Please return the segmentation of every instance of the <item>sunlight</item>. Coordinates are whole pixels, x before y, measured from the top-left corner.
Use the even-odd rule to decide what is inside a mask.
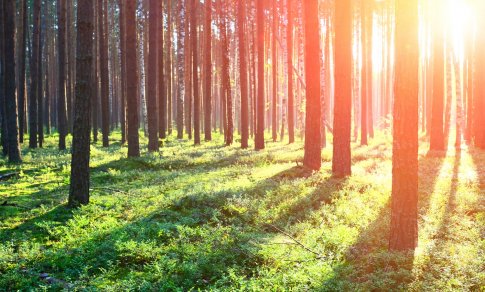
[[[445,16],[447,20],[448,30],[450,33],[449,39],[451,42],[455,56],[459,58],[462,62],[464,55],[464,49],[465,37],[472,32],[471,31],[473,20],[471,8],[467,2],[463,0],[448,0],[448,3]]]

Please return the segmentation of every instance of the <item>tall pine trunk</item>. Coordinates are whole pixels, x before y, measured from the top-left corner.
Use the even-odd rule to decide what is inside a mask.
[[[351,150],[350,146],[351,134],[351,118],[352,82],[351,78],[352,74],[352,67],[351,63],[352,57],[352,5],[350,0],[340,0],[335,2],[336,23],[339,23],[335,27],[335,45],[336,49],[335,56],[335,91],[334,114],[334,134],[332,172],[335,177],[343,177],[351,175]]]
[[[159,147],[158,141],[159,123],[159,115],[158,111],[159,107],[158,101],[159,95],[159,68],[158,58],[159,54],[158,50],[159,40],[159,5],[158,0],[150,0],[149,15],[149,43],[148,60],[149,58],[148,67],[148,84],[147,108],[148,122],[148,151],[158,151]]]
[[[5,103],[6,115],[5,120],[7,124],[7,136],[9,162],[16,163],[21,163],[21,158],[19,146],[18,132],[19,132],[18,124],[16,92],[15,56],[15,5],[16,0],[6,0],[2,4],[4,7],[4,48],[5,76],[4,74],[5,82]]]
[[[265,126],[264,122],[265,116],[265,97],[264,66],[265,62],[264,51],[264,32],[265,28],[264,15],[264,0],[256,0],[256,5],[257,49],[258,60],[257,61],[257,76],[258,80],[257,85],[258,88],[257,93],[256,120],[255,148],[257,150],[261,150],[265,148],[264,134]]]
[[[306,0],[303,5],[304,9],[305,50],[305,69],[306,91],[306,106],[304,158],[303,162],[305,166],[313,170],[319,170],[321,166],[321,136],[320,132],[321,122],[321,100],[320,96],[321,92],[320,75],[321,70],[320,57],[320,39],[318,13],[318,0]]]
[[[93,47],[94,7],[93,0],[86,0],[78,2],[77,25],[77,41],[76,64],[76,83],[75,90],[76,94],[74,110],[73,136],[71,178],[69,197],[69,205],[73,206],[89,203],[89,171],[90,149],[90,135],[91,105],[92,97],[95,93],[95,89],[91,86],[93,83],[92,76],[93,60]]]
[[[418,184],[418,92],[419,85],[418,76],[419,67],[418,24],[418,0],[396,0],[396,60],[395,67],[396,81],[394,91],[395,96],[394,107],[394,119],[393,128],[394,132],[393,151],[393,157],[391,211],[391,223],[389,245],[390,250],[414,250],[417,244],[418,226],[417,222]]]
[[[126,22],[126,59],[127,81],[127,98],[128,142],[128,157],[140,157],[139,134],[139,123],[138,96],[139,91],[138,87],[139,81],[137,54],[137,35],[136,31],[137,25],[137,17],[136,15],[137,5],[137,0],[126,0],[125,20]]]

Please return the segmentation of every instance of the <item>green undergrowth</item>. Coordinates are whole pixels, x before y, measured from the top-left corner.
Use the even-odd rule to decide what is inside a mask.
[[[302,168],[303,146],[302,141],[292,144],[267,142],[265,151],[241,150],[237,146],[223,147],[223,138],[217,135],[213,142],[204,142],[202,146],[193,146],[191,141],[168,138],[159,153],[149,153],[143,148],[141,158],[127,159],[127,146],[119,143],[119,134],[114,132],[109,149],[94,144],[91,148],[91,204],[77,209],[66,208],[69,184],[70,153],[56,150],[57,137],[47,137],[44,149],[29,150],[23,147],[24,163],[20,166],[11,165],[0,159],[0,174],[19,172],[19,176],[0,182],[0,290],[98,290],[179,291],[202,290],[299,291],[402,290],[421,291],[484,290],[485,176],[485,153],[472,149],[450,150],[447,155],[427,155],[424,140],[420,152],[420,171],[419,246],[414,255],[386,251],[389,228],[391,181],[391,138],[382,132],[365,147],[353,143],[353,175],[346,179],[331,178],[331,148],[322,150],[323,164],[321,172],[312,172]],[[47,273],[52,279],[42,279],[42,273]]]

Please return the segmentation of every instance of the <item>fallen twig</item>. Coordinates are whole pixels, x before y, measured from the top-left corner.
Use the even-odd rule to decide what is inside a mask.
[[[296,243],[298,245],[307,251],[315,255],[317,259],[321,259],[325,257],[324,256],[317,252],[311,249],[299,241],[289,234],[283,230],[274,225],[270,224],[266,224],[282,234],[286,236]]]
[[[2,175],[0,175],[0,181],[2,181],[7,180],[11,178],[17,177],[21,174],[19,172],[15,172],[13,173],[9,173]]]

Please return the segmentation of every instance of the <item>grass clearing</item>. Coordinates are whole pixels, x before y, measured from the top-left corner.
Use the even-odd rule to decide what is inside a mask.
[[[303,144],[268,143],[265,151],[241,150],[238,145],[223,148],[223,138],[217,135],[213,141],[194,148],[191,141],[168,139],[159,153],[149,154],[143,148],[141,159],[126,159],[127,147],[114,142],[120,138],[114,133],[111,148],[91,146],[92,190],[91,204],[78,209],[66,209],[69,184],[70,156],[68,152],[59,153],[55,136],[47,138],[44,149],[31,150],[23,149],[24,165],[13,166],[0,159],[0,173],[21,172],[19,177],[0,182],[0,200],[9,204],[0,208],[0,290],[59,289],[69,287],[75,290],[163,290],[167,291],[210,290],[263,290],[275,291],[407,290],[422,291],[483,290],[485,286],[485,196],[485,153],[472,149],[450,150],[445,157],[426,155],[427,144],[423,141],[420,153],[420,220],[419,246],[414,255],[387,252],[391,183],[391,139],[382,132],[367,146],[353,145],[353,176],[344,180],[331,178],[331,149],[324,149],[322,171],[313,173],[302,168]],[[52,284],[39,278],[42,272],[60,281]]]

